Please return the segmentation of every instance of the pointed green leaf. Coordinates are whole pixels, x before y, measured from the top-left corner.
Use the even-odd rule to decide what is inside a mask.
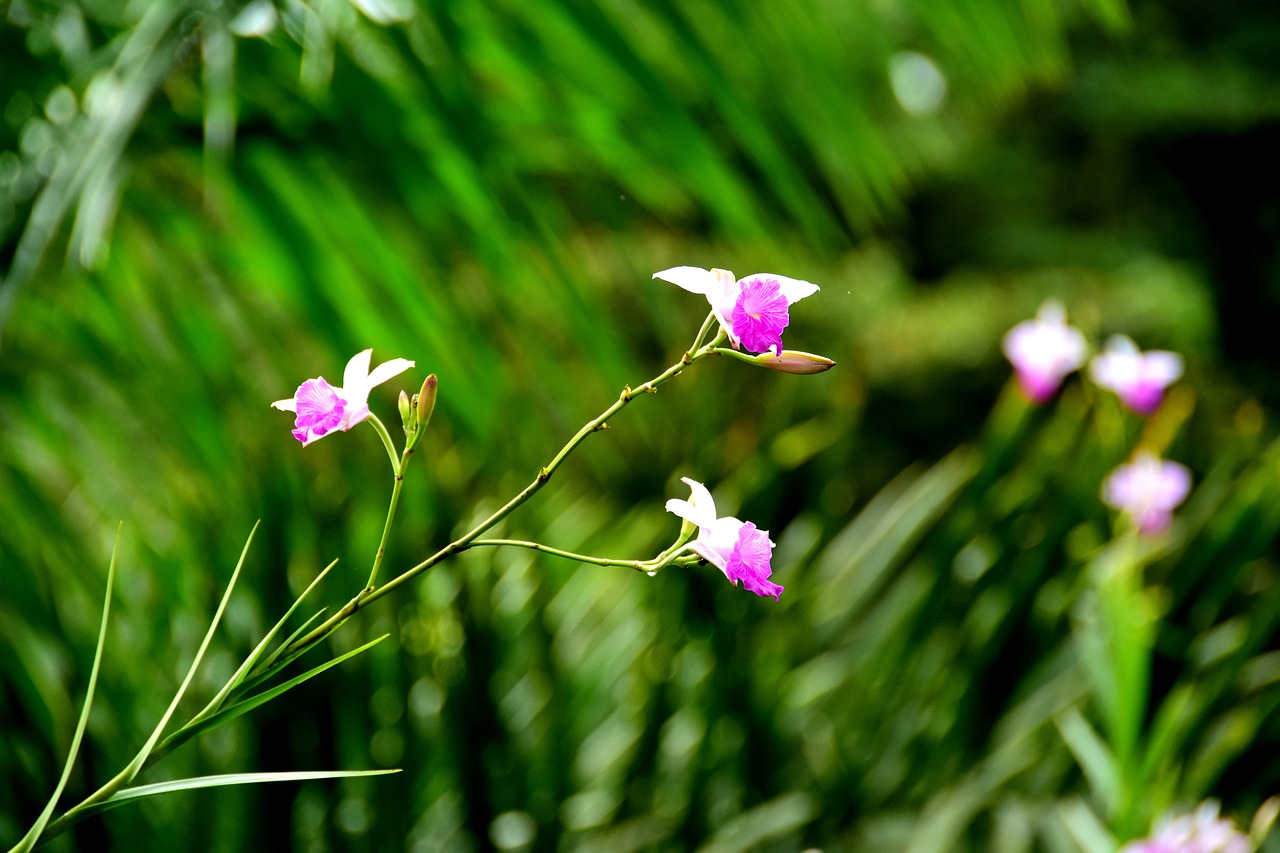
[[[387,775],[401,772],[400,769],[357,771],[293,771],[225,774],[168,781],[123,789],[104,801],[82,811],[77,817],[83,818],[115,808],[133,801],[162,794],[209,788],[275,782],[302,781]]]
[[[24,853],[35,846],[44,830],[66,785],[87,724],[103,653],[113,588],[120,532],[119,527],[108,568],[101,623],[85,699],[65,764],[55,790],[35,823],[19,843],[12,849],[11,853]]]
[[[256,522],[249,535],[222,599],[215,613],[209,628],[183,681],[162,718],[138,754],[118,777],[125,785],[134,778],[141,769],[155,746],[191,682],[200,664],[228,603],[245,561],[248,551],[260,522]]]
[[[167,754],[193,737],[212,729],[240,716],[334,666],[370,648],[390,636],[385,634],[376,639],[312,669],[268,690],[244,700],[198,721],[193,721],[171,735],[155,750],[156,759]]]
[[[336,564],[336,559],[319,573],[274,626],[270,629],[219,692],[202,711],[190,720],[187,725],[198,722],[217,711],[231,691],[241,684],[245,676],[257,662],[275,635],[308,595]]]

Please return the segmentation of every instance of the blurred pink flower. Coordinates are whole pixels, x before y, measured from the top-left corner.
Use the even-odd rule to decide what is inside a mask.
[[[296,413],[294,435],[304,446],[336,430],[345,431],[370,417],[367,401],[370,390],[415,365],[413,361],[397,358],[384,363],[369,371],[372,349],[366,349],[351,358],[345,368],[342,387],[333,387],[323,377],[307,380],[299,386],[293,398],[272,402],[273,408]]]
[[[1172,521],[1172,511],[1185,500],[1191,488],[1191,475],[1189,469],[1177,462],[1163,461],[1150,452],[1141,451],[1136,454],[1132,463],[1121,466],[1110,474],[1103,485],[1102,496],[1104,503],[1129,515],[1140,533],[1146,535],[1158,534],[1167,530]]]
[[[1015,369],[1019,386],[1025,396],[1033,403],[1044,403],[1056,393],[1064,378],[1084,363],[1087,347],[1084,337],[1080,331],[1066,324],[1065,311],[1060,303],[1050,300],[1041,306],[1035,319],[1022,322],[1011,329],[1003,338],[1003,351]]]
[[[669,499],[665,506],[668,511],[697,526],[699,530],[697,538],[690,547],[697,555],[719,568],[735,586],[740,580],[744,588],[760,596],[773,596],[777,601],[784,588],[767,580],[771,575],[770,559],[774,544],[768,537],[768,532],[759,530],[752,522],[744,522],[732,517],[717,518],[713,497],[702,484],[689,478],[681,478],[691,489],[690,500]]]
[[[811,283],[770,273],[753,274],[735,282],[733,273],[725,270],[681,266],[655,273],[653,277],[667,281],[693,293],[704,295],[735,349],[743,347],[754,353],[772,352],[776,355],[782,351],[781,333],[789,323],[789,309],[790,305],[818,291],[819,287]]]
[[[1120,853],[1251,853],[1253,847],[1248,837],[1236,829],[1232,822],[1218,816],[1219,806],[1217,802],[1210,800],[1201,805],[1195,813],[1163,819],[1149,837],[1131,842],[1121,849]]]
[[[1149,415],[1158,409],[1163,399],[1165,389],[1183,374],[1183,360],[1178,354],[1162,350],[1140,351],[1132,340],[1124,336],[1113,336],[1108,342],[1105,350],[1090,362],[1090,375],[1095,383],[1116,393],[1124,405],[1138,414]]]

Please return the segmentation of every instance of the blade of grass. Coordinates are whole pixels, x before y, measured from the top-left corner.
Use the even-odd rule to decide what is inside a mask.
[[[259,706],[332,667],[370,648],[390,636],[385,634],[368,643],[316,667],[268,690],[237,703],[202,720],[192,722],[172,734],[154,750],[153,759],[158,760],[191,738],[231,720]]]
[[[274,636],[310,593],[336,564],[336,559],[318,574],[278,621],[266,634],[223,687],[204,709],[187,722],[188,726],[205,718],[217,711],[231,691],[240,685],[246,675],[257,662]]]
[[[87,723],[95,690],[104,648],[114,581],[120,533],[119,527],[108,568],[102,615],[95,654],[88,683],[85,700],[62,773],[53,793],[39,817],[19,843],[12,848],[11,853],[24,853],[35,846],[44,831],[69,778]]]
[[[88,807],[76,815],[76,821],[126,804],[136,800],[168,793],[217,787],[275,782],[364,777],[386,775],[403,772],[399,769],[357,771],[294,771],[226,774],[175,780],[128,788],[119,791],[107,799]],[[58,826],[58,832],[65,831],[74,821]],[[50,838],[56,834],[51,829]]]

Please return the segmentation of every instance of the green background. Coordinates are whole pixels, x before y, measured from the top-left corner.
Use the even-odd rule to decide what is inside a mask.
[[[822,376],[789,377],[721,359],[700,363],[593,435],[502,534],[627,559],[656,555],[679,529],[662,507],[688,475],[711,486],[721,509],[771,531],[780,603],[734,589],[710,566],[643,576],[510,551],[469,551],[371,608],[332,639],[337,652],[389,631],[393,639],[168,757],[140,781],[253,770],[404,768],[398,776],[169,795],[88,820],[49,848],[140,850],[1100,850],[1147,830],[1153,817],[1214,795],[1243,823],[1280,785],[1280,583],[1273,546],[1280,516],[1275,329],[1280,310],[1280,12],[1258,3],[966,0],[941,3],[667,0],[153,2],[0,2],[0,843],[19,838],[55,785],[85,691],[113,534],[124,521],[112,622],[89,732],[63,806],[91,792],[133,756],[183,676],[254,521],[263,523],[188,712],[196,711],[324,564],[341,559],[317,595],[337,608],[364,583],[391,483],[375,433],[363,427],[303,449],[270,404],[313,375],[336,381],[352,352],[415,359],[418,368],[374,392],[370,407],[393,427],[396,389],[439,375],[439,407],[408,476],[386,563],[391,573],[415,564],[516,493],[584,421],[680,357],[708,306],[651,274],[676,264],[776,272],[822,285],[793,309],[785,342],[840,363]],[[1149,423],[1077,378],[1047,407],[1028,408],[1010,387],[999,338],[1053,296],[1097,346],[1114,332],[1185,355],[1188,374]],[[1097,497],[1102,480],[1141,441],[1192,467],[1198,487],[1117,612],[1100,575],[1116,525]],[[1106,668],[1123,639],[1128,624],[1148,666]],[[947,83],[940,103],[921,98],[920,56]]]

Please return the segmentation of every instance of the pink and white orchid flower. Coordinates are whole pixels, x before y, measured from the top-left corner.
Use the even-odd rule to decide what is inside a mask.
[[[294,436],[305,446],[335,430],[345,431],[371,417],[367,401],[371,389],[414,366],[414,361],[397,358],[381,364],[370,371],[372,349],[366,349],[351,358],[345,368],[342,387],[333,387],[322,377],[307,380],[300,385],[292,398],[273,402],[272,407],[296,413]]]
[[[1194,813],[1166,818],[1160,822],[1149,837],[1131,842],[1121,849],[1120,853],[1250,853],[1254,848],[1248,836],[1238,830],[1230,820],[1219,817],[1219,805],[1215,800],[1205,801]]]
[[[1105,350],[1090,362],[1090,376],[1096,384],[1115,392],[1126,407],[1141,415],[1150,415],[1159,408],[1166,388],[1183,375],[1183,359],[1176,353],[1160,350],[1141,352],[1133,341],[1126,336],[1118,335],[1109,339]]]
[[[819,287],[809,282],[769,273],[757,273],[735,281],[733,273],[725,270],[681,266],[655,273],[652,277],[670,282],[686,290],[706,297],[718,321],[735,349],[746,348],[749,352],[779,354],[782,349],[781,333],[789,323],[789,306],[818,291]]]
[[[1019,387],[1030,401],[1037,404],[1046,402],[1056,393],[1064,378],[1084,363],[1087,347],[1083,333],[1066,324],[1065,310],[1060,303],[1050,300],[1041,306],[1035,319],[1022,322],[1011,329],[1003,338],[1003,351],[1015,369]]]
[[[784,588],[768,580],[771,574],[770,559],[775,544],[768,537],[768,531],[760,531],[754,524],[731,517],[718,518],[713,498],[708,490],[700,483],[689,478],[681,478],[691,489],[690,500],[669,499],[665,504],[666,510],[699,527],[697,539],[688,547],[696,554],[719,569],[736,585],[740,580],[744,588],[760,596],[773,596],[777,601]]]
[[[1176,462],[1164,461],[1149,451],[1139,451],[1131,464],[1122,465],[1109,475],[1103,485],[1102,498],[1104,503],[1129,515],[1141,535],[1153,535],[1163,533],[1172,524],[1172,511],[1186,499],[1191,487],[1191,473],[1186,467]]]

